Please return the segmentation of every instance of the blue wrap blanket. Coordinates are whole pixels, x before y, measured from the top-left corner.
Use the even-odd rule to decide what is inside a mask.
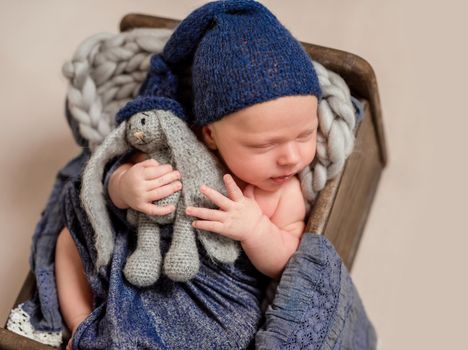
[[[136,236],[124,219],[126,214],[108,202],[115,233],[115,249],[111,264],[104,275],[97,274],[94,265],[96,256],[93,233],[79,199],[81,173],[89,157],[88,151],[84,148],[82,153],[71,161],[59,172],[47,205],[34,234],[30,263],[37,280],[37,290],[33,298],[20,306],[28,314],[33,328],[42,331],[60,331],[64,329],[58,305],[54,273],[54,253],[57,236],[64,226],[69,229],[79,251],[87,277],[93,292],[94,310],[78,328],[74,336],[73,349],[315,349],[376,349],[376,335],[347,270],[330,242],[324,236],[314,233],[305,233],[298,250],[290,260],[280,281],[273,301],[264,314],[261,308],[268,279],[257,271],[243,253],[233,266],[215,263],[204,255],[201,246],[201,265],[199,274],[188,283],[177,283],[163,277],[151,288],[137,288],[127,283],[121,271],[127,256],[134,247]],[[170,240],[172,225],[163,225],[161,231],[163,254]],[[111,162],[106,170],[106,180],[123,158]]]

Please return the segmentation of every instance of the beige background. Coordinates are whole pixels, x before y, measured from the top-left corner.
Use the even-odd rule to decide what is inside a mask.
[[[467,135],[466,90],[468,54],[466,36],[468,28],[466,21],[467,6],[461,1],[383,1],[367,0],[345,1],[271,1],[263,1],[300,40],[353,52],[367,59],[375,69],[379,84],[391,162],[382,179],[352,274],[368,312],[380,335],[382,349],[439,349],[460,348],[466,341],[468,287],[464,252],[468,243],[466,224],[467,168]],[[0,1],[0,99],[1,103],[0,158],[2,173],[0,180],[0,322],[4,321],[27,272],[31,235],[50,191],[55,173],[64,163],[79,152],[73,141],[63,114],[66,83],[61,74],[61,67],[82,40],[100,31],[116,32],[120,18],[128,12],[139,12],[181,19],[205,1],[115,1],[4,1]]]

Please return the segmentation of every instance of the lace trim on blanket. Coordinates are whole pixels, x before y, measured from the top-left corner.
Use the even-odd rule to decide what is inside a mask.
[[[11,310],[7,323],[7,329],[13,332],[34,340],[39,342],[45,344],[55,347],[59,347],[62,342],[62,332],[56,332],[38,331],[34,329],[30,321],[30,317],[22,308],[23,304],[19,304],[15,309]]]

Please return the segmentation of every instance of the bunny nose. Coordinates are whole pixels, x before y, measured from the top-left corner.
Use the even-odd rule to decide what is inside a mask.
[[[134,137],[140,141],[143,141],[144,139],[144,132],[140,131],[136,132],[133,135]]]

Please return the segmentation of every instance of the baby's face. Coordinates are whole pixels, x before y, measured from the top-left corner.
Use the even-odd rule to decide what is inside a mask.
[[[203,134],[206,144],[212,149],[218,149],[220,155],[231,172],[241,180],[269,192],[275,191],[291,177],[299,172],[313,160],[316,150],[318,121],[317,112],[317,98],[313,96],[287,96],[270,101],[254,105],[228,115],[222,119],[203,128]]]

